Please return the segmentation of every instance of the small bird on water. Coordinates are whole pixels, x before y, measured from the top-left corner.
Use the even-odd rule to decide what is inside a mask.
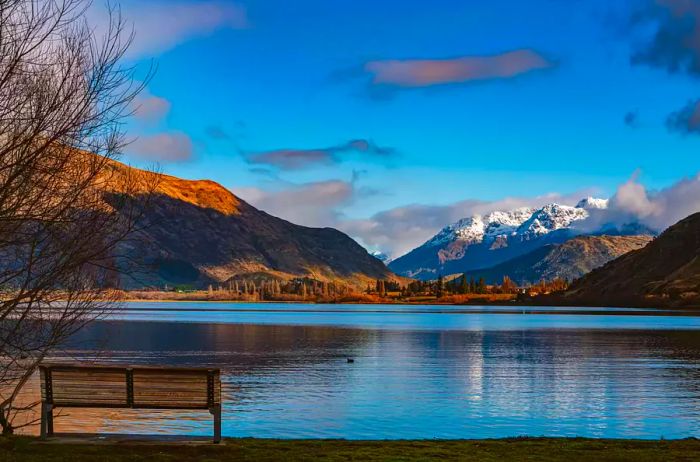
[[[348,357],[347,359],[347,363],[353,363],[355,362],[354,358],[352,358]]]

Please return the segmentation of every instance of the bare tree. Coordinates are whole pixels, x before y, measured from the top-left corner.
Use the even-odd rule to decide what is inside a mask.
[[[119,260],[117,249],[136,229],[145,191],[153,190],[156,175],[134,173],[115,162],[124,142],[123,119],[130,114],[130,105],[143,84],[134,84],[133,69],[120,64],[131,40],[117,8],[106,6],[108,20],[103,33],[98,34],[85,19],[89,0],[0,0],[0,425],[3,433],[13,433],[15,417],[29,407],[17,404],[18,395],[44,358],[90,321],[105,315],[116,304]]]

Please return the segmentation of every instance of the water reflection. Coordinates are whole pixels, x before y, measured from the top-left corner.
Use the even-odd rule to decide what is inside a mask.
[[[655,438],[697,437],[700,427],[700,336],[697,331],[611,329],[532,329],[527,326],[505,330],[405,330],[361,329],[326,326],[297,326],[119,321],[98,322],[79,335],[64,357],[134,364],[209,365],[223,368],[225,436],[383,438],[471,438],[534,435]],[[71,420],[57,418],[57,430],[148,433],[161,432],[208,434],[211,428],[208,413],[139,412],[70,410]],[[97,349],[111,352],[98,354]]]

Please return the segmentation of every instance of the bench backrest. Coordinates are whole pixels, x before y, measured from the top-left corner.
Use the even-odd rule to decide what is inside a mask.
[[[57,407],[135,408],[146,409],[211,409],[221,404],[220,369],[190,368],[122,367],[102,366],[44,365],[40,367],[42,401]]]

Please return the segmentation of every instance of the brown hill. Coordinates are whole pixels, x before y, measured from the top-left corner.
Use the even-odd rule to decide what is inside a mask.
[[[468,278],[473,277],[477,279],[482,277],[490,284],[502,282],[504,276],[508,276],[518,285],[527,285],[543,280],[549,281],[558,278],[572,280],[580,277],[616,258],[633,250],[642,248],[653,239],[650,235],[616,236],[601,235],[603,236],[581,236],[573,238],[561,244],[551,244],[537,249],[527,254],[507,261],[493,267],[481,270],[475,270],[465,273]]]
[[[171,176],[147,172],[115,163],[107,189],[120,190],[117,186],[125,176],[137,177],[145,185],[157,180],[155,192],[151,197],[144,219],[145,229],[138,237],[124,244],[122,252],[139,263],[135,266],[140,269],[122,281],[126,288],[183,284],[199,287],[247,276],[287,279],[295,277],[307,277],[323,281],[341,281],[363,287],[371,280],[397,278],[382,263],[344,233],[332,228],[313,228],[297,225],[270,215],[253,207],[217,183],[207,180],[184,180]]]
[[[600,305],[629,306],[641,305],[646,306],[681,306],[700,305],[700,213],[696,213],[682,220],[669,228],[645,247],[628,253],[581,278],[571,286],[565,297],[566,303],[576,303]]]

